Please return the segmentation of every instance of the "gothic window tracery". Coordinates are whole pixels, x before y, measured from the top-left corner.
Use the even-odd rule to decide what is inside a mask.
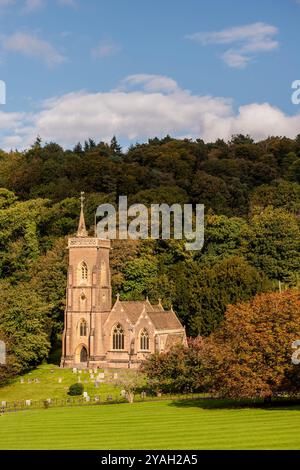
[[[123,350],[124,348],[124,330],[121,324],[119,323],[114,327],[113,332],[113,349],[116,350]]]
[[[83,337],[87,336],[87,322],[84,320],[82,320],[80,324],[80,336]]]
[[[141,350],[148,351],[149,349],[149,334],[147,330],[145,329],[143,329],[140,335],[140,348]]]
[[[86,263],[82,261],[80,270],[81,274],[81,280],[83,281],[87,281],[88,277],[88,268]]]

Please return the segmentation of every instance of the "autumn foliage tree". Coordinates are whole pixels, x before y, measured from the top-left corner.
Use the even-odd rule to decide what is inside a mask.
[[[223,396],[236,398],[247,397],[260,397],[267,398],[283,393],[292,393],[293,379],[298,373],[297,367],[291,363],[292,349],[292,343],[300,337],[300,298],[299,291],[291,290],[283,293],[270,293],[258,295],[250,302],[239,304],[228,308],[221,328],[213,335],[214,349],[213,353],[219,360],[219,365],[217,375],[212,387],[213,391]]]
[[[209,391],[209,387],[211,382],[211,376],[207,374],[208,368],[208,363],[207,359],[213,357],[210,353],[213,347],[210,340],[199,337],[194,339],[189,339],[189,346],[180,345],[174,346],[170,351],[159,354],[157,353],[153,355],[143,364],[142,369],[146,375],[150,386],[157,392],[169,393],[202,392]]]
[[[208,392],[215,396],[235,399],[246,398],[263,398],[267,400],[275,396],[300,394],[300,371],[298,366],[292,364],[291,359],[293,351],[292,344],[295,340],[300,339],[300,296],[299,291],[291,290],[283,293],[270,293],[257,295],[252,301],[243,303],[228,307],[224,321],[214,334],[207,338],[198,338],[191,341],[188,348],[176,347],[169,352],[152,356],[144,365],[144,370],[153,388],[164,392],[173,392],[196,391]]]

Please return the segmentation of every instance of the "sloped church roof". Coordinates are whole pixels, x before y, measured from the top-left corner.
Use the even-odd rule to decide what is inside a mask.
[[[143,312],[146,312],[153,325],[156,330],[178,330],[183,328],[178,318],[173,310],[166,310],[165,311],[160,301],[158,305],[152,305],[148,299],[144,301],[122,301],[118,299],[112,309],[116,309],[120,308],[124,310],[126,314],[132,325],[135,325]]]

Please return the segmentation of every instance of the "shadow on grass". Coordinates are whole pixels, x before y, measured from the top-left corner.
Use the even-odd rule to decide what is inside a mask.
[[[229,409],[261,409],[270,411],[275,410],[281,410],[300,411],[300,399],[289,399],[279,398],[273,399],[270,403],[266,403],[261,399],[247,399],[239,400],[208,398],[204,398],[198,399],[186,399],[176,400],[168,404],[173,407],[187,408],[192,407],[204,409]]]

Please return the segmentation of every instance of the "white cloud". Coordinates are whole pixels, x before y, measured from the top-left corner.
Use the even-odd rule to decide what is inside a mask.
[[[7,112],[0,111],[0,129],[1,131],[9,129],[21,124],[26,117],[25,113],[5,113]]]
[[[238,51],[232,49],[228,49],[222,56],[223,60],[230,66],[236,68],[245,68],[248,64],[251,59],[242,53]]]
[[[231,67],[242,68],[246,67],[247,65],[256,54],[263,52],[268,52],[278,48],[279,44],[274,38],[278,33],[278,30],[275,26],[260,22],[256,22],[248,25],[241,26],[225,29],[220,31],[206,32],[199,32],[191,35],[187,35],[186,38],[197,42],[205,46],[213,44],[216,45],[235,45],[235,47],[226,50],[222,57],[225,62]]]
[[[163,92],[173,92],[178,89],[178,85],[177,85],[176,81],[169,77],[165,76],[150,74],[135,74],[127,77],[121,81],[121,85],[120,89],[126,89],[133,86],[135,87],[140,85],[145,91],[152,92],[160,91]]]
[[[31,12],[39,9],[46,5],[45,4],[44,0],[26,0],[25,3],[24,10],[27,12]]]
[[[111,40],[102,40],[96,47],[92,49],[91,53],[93,58],[103,58],[114,55],[121,51],[121,47],[117,44],[115,43]]]
[[[56,141],[66,147],[72,146],[79,140],[83,141],[89,137],[99,140],[109,141],[113,135],[117,135],[118,139],[129,142],[144,141],[149,138],[168,134],[179,137],[202,138],[206,141],[213,141],[218,138],[229,140],[233,134],[241,133],[250,135],[257,140],[273,135],[283,135],[294,138],[300,131],[300,113],[293,116],[286,115],[279,109],[267,103],[254,103],[242,106],[235,113],[232,101],[225,98],[197,95],[182,89],[169,77],[140,74],[125,78],[121,83],[121,87],[107,92],[90,93],[85,91],[71,93],[45,101],[41,109],[32,114],[0,113],[0,128],[1,132],[0,147],[7,148],[15,147],[24,148],[30,146],[39,134],[44,141]],[[140,90],[125,89],[123,84],[138,85]]]
[[[8,36],[4,36],[2,39],[2,46],[4,51],[11,52],[19,53],[25,56],[39,59],[45,63],[50,66],[56,65],[62,63],[66,61],[66,58],[62,55],[48,42],[28,33],[18,32]]]

